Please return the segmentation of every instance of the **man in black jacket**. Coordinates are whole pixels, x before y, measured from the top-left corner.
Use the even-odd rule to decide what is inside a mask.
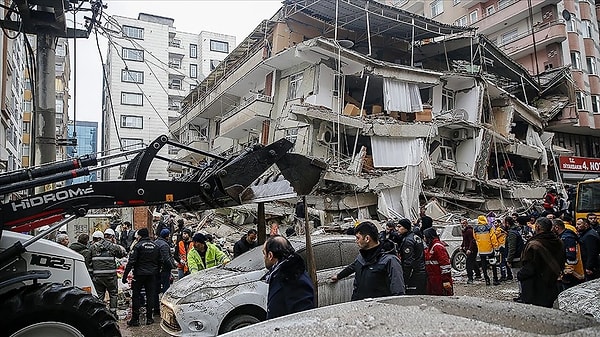
[[[517,272],[517,278],[521,284],[521,291],[520,300],[524,303],[547,307],[552,307],[554,301],[558,297],[559,289],[558,278],[562,272],[565,261],[565,252],[561,240],[551,231],[552,227],[552,220],[542,217],[537,219],[535,224],[534,235],[526,244],[523,252],[521,261],[524,266]]]
[[[159,248],[150,240],[148,229],[142,228],[137,231],[140,238],[131,251],[124,273],[122,280],[123,283],[127,283],[127,278],[129,273],[133,268],[132,295],[132,316],[131,320],[127,322],[127,326],[140,326],[139,318],[141,303],[141,291],[143,287],[147,295],[146,306],[146,324],[150,324],[154,323],[153,317],[154,297],[156,281],[155,279],[159,272],[161,263]]]
[[[234,258],[235,258],[244,253],[255,247],[258,245],[257,240],[257,230],[251,228],[241,239],[234,244]]]
[[[313,283],[305,270],[305,265],[303,259],[295,251],[288,240],[281,236],[273,236],[268,238],[263,247],[264,260],[265,266],[269,271],[263,278],[269,285],[267,305],[267,319],[274,318],[314,308],[315,303]]]
[[[126,221],[121,225],[121,232],[119,238],[119,244],[125,248],[128,253],[134,240],[135,232],[132,228],[130,222]]]
[[[405,288],[401,263],[394,250],[390,251],[384,251],[383,247],[378,241],[378,231],[376,226],[372,222],[364,221],[355,228],[356,241],[360,249],[356,260],[339,273],[331,277],[331,281],[335,282],[355,272],[354,287],[351,300],[357,300],[395,295],[403,295],[405,292]]]
[[[163,292],[163,295],[170,286],[170,278],[172,269],[176,268],[174,261],[171,257],[171,244],[167,241],[170,233],[167,228],[162,229],[159,237],[154,242],[159,249],[161,262],[160,267],[160,271],[156,278],[156,290],[154,294],[154,315],[160,315],[160,309],[159,294]]]
[[[592,228],[588,219],[584,218],[579,218],[576,223],[576,227],[579,234],[579,240],[582,250],[582,258],[586,281],[597,279],[600,273],[599,263],[600,239],[599,234]]]
[[[407,295],[426,295],[427,275],[425,269],[424,247],[422,239],[411,230],[412,225],[410,220],[406,219],[400,219],[397,225],[397,232],[399,236],[398,249],[402,266],[403,274]]]

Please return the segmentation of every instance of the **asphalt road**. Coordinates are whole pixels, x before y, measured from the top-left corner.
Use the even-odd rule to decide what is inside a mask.
[[[512,301],[512,299],[518,295],[518,283],[514,280],[501,283],[499,286],[486,286],[484,281],[476,281],[472,284],[466,285],[466,276],[463,274],[453,274],[455,295],[466,295],[485,298],[494,298],[500,300]],[[126,326],[126,311],[120,312],[122,318],[120,321],[121,330],[123,337],[166,337],[170,336],[160,328],[159,319],[157,316],[154,324],[131,328]]]

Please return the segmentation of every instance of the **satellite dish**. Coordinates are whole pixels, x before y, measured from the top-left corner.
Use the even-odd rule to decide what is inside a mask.
[[[562,16],[565,21],[570,21],[571,17],[571,15],[569,11],[565,9],[565,10],[562,11]]]
[[[338,44],[342,47],[348,49],[353,47],[354,46],[354,42],[350,40],[338,40]]]

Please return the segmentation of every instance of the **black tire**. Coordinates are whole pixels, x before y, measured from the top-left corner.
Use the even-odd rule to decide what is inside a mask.
[[[27,286],[13,290],[1,296],[0,316],[4,325],[2,335],[13,336],[29,336],[22,329],[35,327],[37,335],[50,335],[44,333],[46,328],[50,331],[58,327],[66,335],[76,336],[80,333],[86,337],[122,337],[116,319],[108,310],[105,304],[92,295],[77,288],[64,286],[60,284],[44,284]],[[73,334],[69,334],[66,330],[74,330]]]
[[[451,259],[451,264],[454,269],[461,272],[466,270],[466,254],[460,250],[456,250]]]
[[[246,314],[241,314],[232,317],[227,320],[223,325],[222,332],[223,333],[229,332],[237,329],[260,322],[260,319],[254,316]]]

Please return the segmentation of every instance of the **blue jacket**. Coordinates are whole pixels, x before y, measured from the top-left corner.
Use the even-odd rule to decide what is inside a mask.
[[[298,254],[294,254],[271,268],[271,271],[265,276],[269,286],[267,305],[267,319],[274,318],[314,308],[315,303],[313,283],[305,270],[305,265],[303,260]]]

